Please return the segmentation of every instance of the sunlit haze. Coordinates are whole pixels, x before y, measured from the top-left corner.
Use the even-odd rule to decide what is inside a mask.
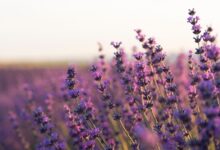
[[[134,28],[140,28],[145,32],[147,36],[152,36],[156,38],[158,43],[162,45],[168,55],[175,53],[186,52],[191,48],[196,48],[192,38],[191,26],[186,22],[187,14],[189,8],[195,8],[201,19],[203,30],[207,25],[211,25],[214,29],[214,33],[220,33],[220,18],[216,15],[220,13],[219,8],[220,4],[219,0],[212,1],[202,0],[186,0],[182,1],[174,0],[88,0],[0,0],[0,62],[40,61],[85,61],[94,59],[98,55],[97,48],[98,50],[97,42],[101,42],[108,57],[112,56],[114,50],[110,45],[110,41],[122,41],[124,47],[131,52],[131,47],[139,44],[135,38]],[[219,36],[216,40],[219,41]]]

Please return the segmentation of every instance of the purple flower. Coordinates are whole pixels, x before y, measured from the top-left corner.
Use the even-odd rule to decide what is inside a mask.
[[[219,57],[220,48],[214,45],[208,45],[205,47],[207,51],[206,52],[208,58],[212,60],[217,61]]]
[[[165,59],[165,55],[161,53],[157,53],[153,56],[152,61],[152,63],[155,64],[159,63]]]
[[[194,17],[195,16],[191,16],[187,18],[187,22],[191,23],[193,25],[197,24],[200,19],[198,16]]]
[[[116,111],[113,115],[113,119],[116,120],[120,120],[121,119],[121,115],[117,112]]]
[[[213,120],[214,136],[219,140],[220,140],[220,133],[219,135],[220,131],[220,117],[216,118]]]
[[[93,149],[95,146],[95,141],[93,140],[88,140],[90,141],[86,141],[83,146],[83,150]]]
[[[177,110],[174,112],[174,116],[180,120],[184,123],[189,123],[191,120],[191,113],[190,109],[180,109],[182,110]]]
[[[163,49],[161,45],[157,45],[155,48],[156,53],[157,52],[161,52]]]
[[[205,108],[204,113],[206,114],[207,118],[212,119],[216,117],[218,117],[218,116],[220,113],[220,109],[218,107],[214,108],[212,107],[208,107],[210,108]]]
[[[193,25],[192,28],[194,34],[199,34],[201,31],[201,26],[196,24],[197,25]]]
[[[204,99],[208,99],[209,98],[213,95],[214,89],[214,83],[213,85],[212,81],[208,80],[206,81],[201,81],[199,85],[198,86],[199,92],[200,90],[201,95]]]
[[[84,101],[80,101],[80,103],[75,107],[74,112],[79,113],[77,114],[81,114],[85,112],[86,110],[86,105]]]
[[[80,91],[77,89],[71,89],[73,90],[69,90],[69,94],[71,98],[76,99],[79,95]]]
[[[168,122],[166,125],[166,129],[172,134],[176,132],[177,128],[178,127],[171,122]]]
[[[141,29],[135,29],[135,31],[137,34],[136,39],[140,41],[141,42],[143,42],[145,39],[145,35],[140,32],[142,32]]]
[[[118,49],[122,43],[123,42],[111,42],[111,45],[116,49]]]
[[[67,78],[74,78],[76,73],[74,68],[73,67],[69,67],[67,71]]]
[[[95,128],[91,130],[90,133],[90,137],[93,139],[97,138],[101,133],[100,129],[99,128]]]
[[[132,56],[134,56],[136,60],[141,60],[144,54],[141,52],[137,52],[139,53],[136,53]]]
[[[191,16],[195,15],[195,13],[196,13],[194,8],[192,9],[187,10],[190,11],[187,13]]]
[[[136,36],[136,40],[137,39],[141,42],[143,42],[145,39],[145,35],[143,34],[139,34]]]
[[[92,65],[90,69],[91,72],[96,72],[97,70],[97,66],[96,65]]]
[[[211,36],[209,32],[204,32],[202,36],[203,40],[206,42],[210,40],[211,38]]]
[[[58,133],[54,132],[51,134],[51,141],[54,142],[58,141],[59,137],[58,138]]]
[[[213,72],[219,72],[220,70],[220,62],[216,62],[218,63],[213,64],[212,69]]]
[[[175,141],[178,143],[178,148],[182,149],[180,148],[184,149],[186,146],[186,142],[184,138],[184,135],[180,133],[177,133],[176,135],[175,133],[174,140]]]
[[[195,43],[200,43],[201,39],[201,37],[200,36],[196,36],[195,38],[194,36]]]
[[[200,54],[204,53],[204,50],[201,46],[201,48],[196,48],[196,50],[195,54]]]
[[[102,77],[101,73],[96,71],[93,75],[94,75],[94,79],[97,81],[100,81]]]
[[[201,64],[200,65],[200,69],[203,71],[207,71],[209,68],[208,64],[203,63]]]
[[[169,106],[177,102],[178,101],[178,97],[176,95],[172,95],[168,97],[166,103],[168,106]]]
[[[151,45],[155,45],[156,43],[156,42],[155,38],[151,37],[149,38],[148,39],[148,43]]]

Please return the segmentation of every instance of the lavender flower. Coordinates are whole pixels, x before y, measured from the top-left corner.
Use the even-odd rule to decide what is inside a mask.
[[[1,70],[4,77],[1,81],[2,85],[8,87],[8,82],[13,85],[3,92],[8,95],[0,98],[5,99],[1,111],[4,113],[9,107],[13,110],[7,115],[1,115],[0,120],[2,124],[0,132],[0,149],[27,149],[48,150],[78,149],[87,150],[87,149],[96,150],[100,149],[107,150],[117,150],[130,149],[134,150],[151,149],[162,149],[166,150],[185,149],[205,150],[208,149],[219,149],[220,131],[220,73],[219,48],[215,42],[216,38],[213,34],[213,30],[210,26],[203,30],[199,17],[194,9],[189,9],[187,21],[190,24],[193,35],[193,40],[197,46],[193,49],[189,51],[188,61],[183,53],[174,62],[167,60],[162,46],[158,44],[155,38],[146,36],[140,28],[135,30],[136,38],[142,48],[134,48],[131,58],[122,47],[122,42],[112,42],[111,44],[115,50],[113,59],[105,60],[105,57],[102,45],[98,43],[99,57],[90,65],[70,66],[63,78],[63,68],[43,69],[28,71],[24,69],[20,72],[15,70],[17,76],[9,79],[12,73],[13,69],[9,71]],[[8,124],[10,123],[13,130],[8,132]],[[28,82],[23,91],[24,82]],[[3,118],[7,116],[9,121]]]

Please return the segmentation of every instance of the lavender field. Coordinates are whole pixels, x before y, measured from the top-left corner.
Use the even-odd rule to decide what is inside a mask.
[[[195,10],[191,8],[188,12],[188,17],[186,22],[191,30],[184,32],[192,32],[192,41],[197,45],[185,54],[179,54],[175,61],[170,61],[164,52],[163,45],[160,45],[155,38],[146,36],[144,32],[140,29],[135,29],[134,36],[141,48],[133,49],[131,56],[126,53],[123,47],[123,42],[116,41],[111,42],[112,49],[111,50],[114,55],[110,60],[106,59],[105,50],[100,43],[98,50],[99,54],[96,60],[92,63],[84,65],[77,64],[48,67],[44,66],[38,67],[0,67],[0,150],[30,150],[34,149],[39,150],[220,150],[220,64],[219,60],[220,56],[220,49],[217,44],[217,39],[215,31],[211,26],[200,25],[200,19]]]

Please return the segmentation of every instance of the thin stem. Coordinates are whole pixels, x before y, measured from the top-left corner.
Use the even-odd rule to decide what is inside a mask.
[[[158,122],[151,108],[149,110],[154,121],[154,125],[155,124]]]
[[[119,121],[121,126],[125,132],[125,133],[128,137],[132,143],[132,144],[136,143],[134,141],[125,127],[121,119]]]
[[[119,142],[120,140],[121,142],[121,148],[124,150],[124,149],[127,150],[128,148],[128,144],[126,140],[124,138],[121,133],[118,135]],[[110,124],[114,131],[115,132],[117,132],[118,128],[117,130],[118,125],[116,123],[111,117],[110,115],[109,118]]]

